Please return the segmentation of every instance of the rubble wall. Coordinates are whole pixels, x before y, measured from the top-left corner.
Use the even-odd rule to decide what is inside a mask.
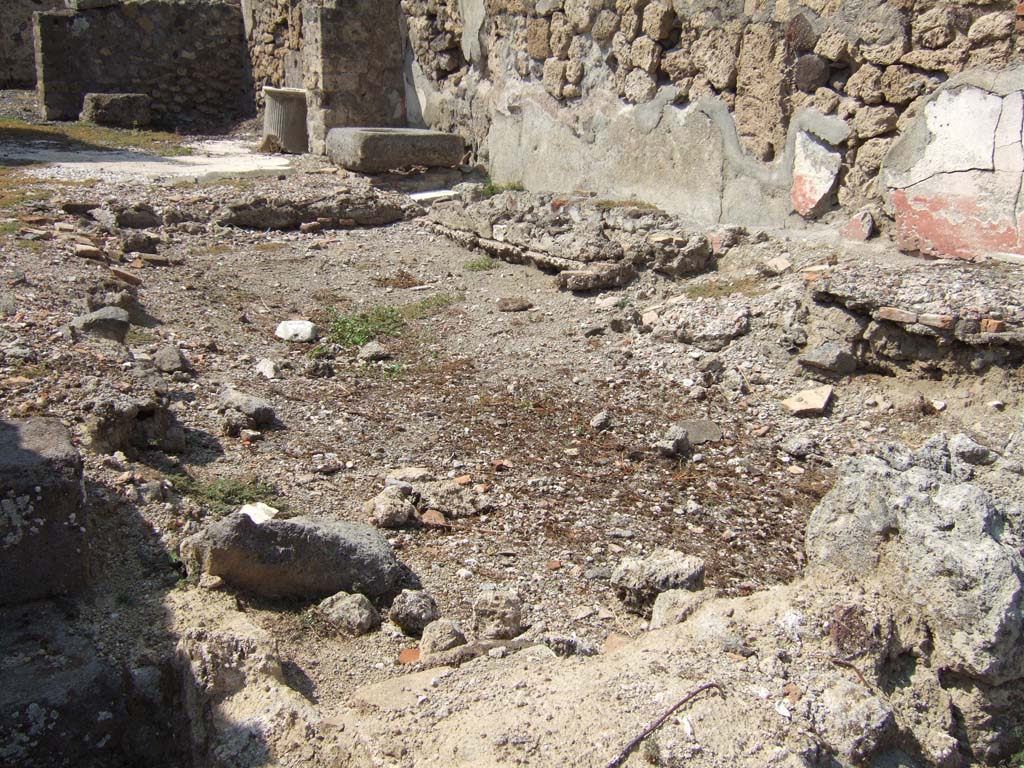
[[[302,24],[303,16],[301,4],[292,0],[243,0],[241,4],[257,102],[261,107],[263,102],[261,90],[264,86],[305,88],[304,73],[308,65],[303,53]]]
[[[254,79],[259,90],[265,85],[304,88],[308,91],[308,121],[310,145],[313,152],[324,154],[326,132],[333,126],[406,126],[405,87],[405,34],[399,0],[354,0],[341,4],[319,0],[244,0],[243,5]],[[262,97],[257,93],[258,104],[262,107]]]
[[[54,10],[65,7],[63,0],[5,0],[0,6],[0,88],[32,88],[35,82],[32,15],[36,12]]]
[[[538,191],[564,192],[578,187],[613,196],[636,196],[702,223],[781,223],[791,216],[813,217],[837,205],[852,206],[879,200],[877,177],[881,161],[929,97],[947,79],[968,68],[1002,69],[1017,57],[1014,9],[1010,3],[894,2],[883,0],[796,3],[718,0],[403,0],[410,44],[410,113],[425,124],[462,133],[499,182],[518,182]],[[846,124],[846,133],[820,121],[824,117]]]
[[[46,119],[77,119],[86,92],[141,92],[151,96],[154,123],[166,126],[208,125],[224,122],[251,114],[253,101],[249,61],[246,52],[242,14],[237,2],[205,2],[201,0],[146,0],[84,11],[60,11],[38,14],[35,24],[35,47],[37,78],[41,109]]]

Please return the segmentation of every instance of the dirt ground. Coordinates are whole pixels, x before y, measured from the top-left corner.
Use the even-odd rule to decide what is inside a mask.
[[[67,236],[102,234],[100,225],[61,211],[62,201],[144,201],[160,212],[184,201],[229,201],[254,193],[273,197],[284,182],[277,175],[239,179],[229,166],[219,180],[151,173],[133,157],[118,158],[111,174],[102,149],[93,174],[88,165],[72,146],[68,158],[36,154],[0,123],[0,312],[0,417],[58,415],[83,439],[85,405],[97,390],[130,381],[132,363],[174,342],[191,362],[191,373],[169,379],[173,413],[188,433],[188,449],[177,457],[153,450],[126,457],[87,455],[87,473],[96,530],[96,580],[83,608],[110,654],[158,653],[184,627],[215,626],[225,612],[240,610],[276,638],[294,687],[321,703],[344,702],[355,688],[397,674],[399,651],[416,644],[391,625],[358,639],[334,636],[309,604],[281,603],[201,589],[173,568],[178,541],[220,514],[200,492],[218,480],[265,484],[253,494],[291,514],[365,520],[364,503],[378,493],[389,470],[412,465],[477,488],[491,498],[492,510],[439,527],[386,532],[400,556],[437,600],[443,615],[468,625],[472,601],[486,584],[518,591],[534,627],[601,645],[611,635],[637,636],[646,625],[619,604],[607,579],[620,559],[666,545],[706,560],[708,585],[735,596],[794,579],[803,566],[803,530],[810,510],[830,487],[841,459],[885,439],[917,445],[936,431],[965,431],[998,446],[1012,428],[1024,391],[1019,369],[994,367],[986,371],[863,373],[837,381],[833,404],[824,417],[796,418],[779,408],[779,400],[816,383],[774,339],[775,318],[755,314],[751,333],[733,343],[728,354],[749,385],[738,397],[714,389],[692,396],[699,351],[629,329],[616,333],[612,319],[678,295],[740,296],[765,306],[800,283],[798,269],[827,260],[898,260],[888,242],[847,247],[810,232],[730,250],[710,276],[674,282],[648,272],[622,290],[582,297],[558,291],[551,276],[527,266],[491,262],[432,233],[420,219],[382,227],[301,233],[247,231],[204,223],[157,227],[162,266],[128,257],[123,267],[142,279],[136,294],[150,321],[132,328],[126,348],[67,338],[58,330],[82,312],[88,287],[111,278],[108,265],[75,256]],[[384,362],[362,363],[355,348],[326,350],[274,338],[278,321],[305,317],[327,328],[334,314],[353,315],[381,306],[401,309],[404,320],[396,335],[379,339],[392,357]],[[228,383],[272,402],[277,423],[255,440],[223,435],[217,397]],[[684,419],[711,419],[724,435],[686,459],[666,459],[650,448],[672,423]],[[288,175],[288,183],[343,187],[353,180],[308,158],[287,168],[258,157],[243,164]],[[765,259],[782,254],[794,262],[792,273],[774,277],[756,269]],[[780,446],[796,434],[815,440],[809,456],[795,459]],[[278,362],[280,377],[270,381],[255,371],[263,358]],[[499,301],[524,298],[533,306],[524,312],[500,312]],[[4,117],[24,117],[18,98],[5,96]],[[607,410],[612,427],[599,432],[590,420]],[[174,628],[168,635],[149,630],[160,615]],[[942,411],[920,407],[924,399],[944,402]],[[323,353],[334,373],[315,365]]]

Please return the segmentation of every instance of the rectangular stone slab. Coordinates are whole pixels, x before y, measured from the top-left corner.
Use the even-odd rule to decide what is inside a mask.
[[[335,128],[329,131],[327,138],[327,153],[332,162],[350,170],[366,173],[378,173],[415,165],[431,167],[453,167],[459,164],[464,152],[464,143],[461,137],[451,134],[423,129],[370,127],[366,128]]]
[[[23,420],[0,421],[0,575],[0,605],[10,605],[76,591],[85,585],[88,573],[88,558],[83,501],[83,463],[68,431],[58,419],[34,418]]]

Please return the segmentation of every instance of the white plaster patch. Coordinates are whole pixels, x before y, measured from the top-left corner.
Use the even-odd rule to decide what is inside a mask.
[[[905,173],[890,173],[888,182],[891,187],[904,188],[940,173],[974,170],[992,170],[995,133],[1002,112],[1003,98],[975,88],[964,88],[944,92],[925,106],[926,125],[931,136],[916,163]]]
[[[996,148],[1004,147],[1013,144],[1020,144],[1022,135],[1022,124],[1024,124],[1024,93],[1017,91],[1006,96],[1003,100],[1000,119],[995,134],[994,143]]]

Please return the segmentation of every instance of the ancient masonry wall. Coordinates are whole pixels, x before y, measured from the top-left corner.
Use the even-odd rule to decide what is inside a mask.
[[[311,150],[320,153],[324,151],[326,131],[331,127],[359,125],[380,126],[404,126],[406,121],[404,66],[406,50],[402,16],[398,0],[348,0],[342,3],[317,0],[244,0],[243,5],[254,77],[258,90],[266,85],[305,88],[308,92],[308,119]]]
[[[35,84],[35,66],[33,48],[33,12],[55,10],[64,7],[64,0],[4,0],[0,5],[0,88],[32,88]]]
[[[304,88],[304,70],[314,64],[303,57],[302,22],[303,18],[302,5],[292,0],[241,0],[253,78],[258,104],[262,107],[263,100],[261,91],[264,86]]]
[[[89,92],[139,92],[151,95],[154,122],[163,126],[212,125],[253,114],[253,93],[241,11],[237,2],[210,2],[202,0],[144,0],[78,12],[60,11],[39,14],[36,18],[35,49],[38,88],[44,116],[49,119],[74,119],[80,114],[84,95]]]
[[[939,85],[966,68],[1000,69],[1016,59],[1014,6],[1007,2],[923,0],[842,0],[801,4],[770,0],[445,0],[402,0],[415,64],[416,96],[427,123],[463,134],[500,179],[554,192],[555,183],[606,186],[614,183],[588,167],[623,154],[630,160],[614,174],[623,180],[620,193],[652,192],[643,174],[682,172],[696,161],[702,170],[692,182],[723,175],[717,191],[721,206],[696,204],[698,219],[782,219],[793,210],[793,162],[801,153],[798,128],[807,128],[812,155],[817,143],[842,155],[834,202],[850,206],[878,199],[877,177],[883,157]],[[711,142],[705,163],[683,147],[662,157],[654,135]],[[845,122],[848,134],[797,125],[803,110]],[[730,176],[748,177],[764,203],[759,213],[736,190]],[[654,200],[681,211],[691,202],[667,192]],[[576,155],[575,167],[558,159],[567,154]]]

